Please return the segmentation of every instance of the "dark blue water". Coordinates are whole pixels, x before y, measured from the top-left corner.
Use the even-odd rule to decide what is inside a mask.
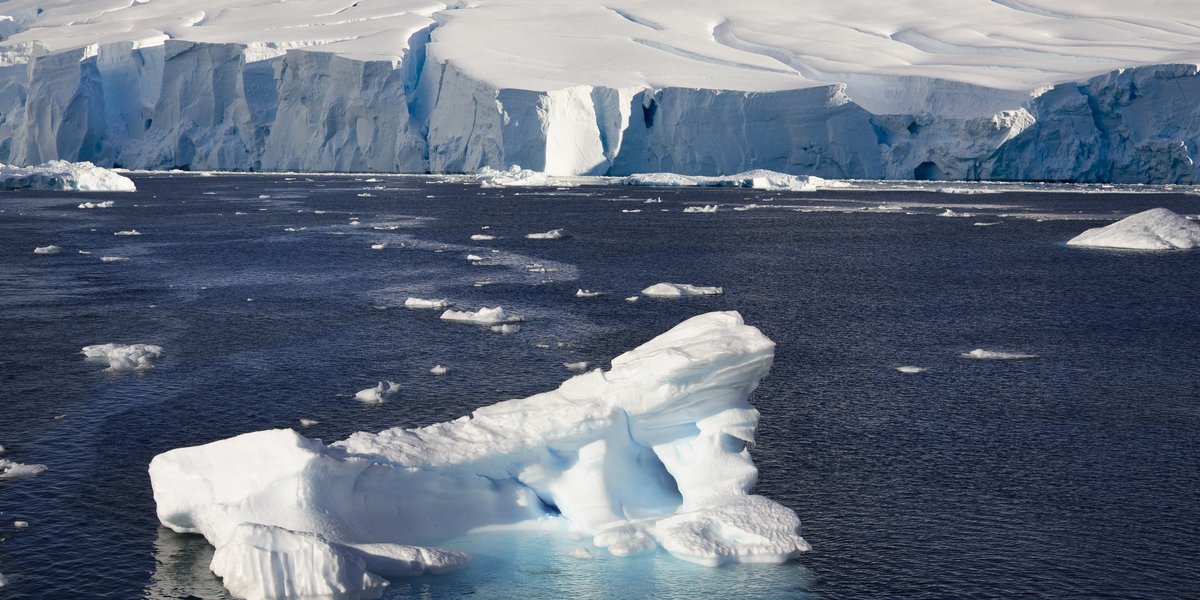
[[[394,581],[389,597],[908,597],[1187,598],[1200,589],[1200,251],[1159,254],[1067,248],[1062,242],[1109,217],[1159,206],[1194,215],[1199,197],[1167,194],[1008,193],[966,196],[920,192],[847,191],[784,195],[740,190],[654,190],[623,188],[494,190],[418,178],[138,176],[136,194],[0,193],[0,442],[13,460],[50,466],[38,479],[0,482],[0,570],[10,581],[0,598],[222,598],[224,590],[206,568],[211,551],[202,539],[158,529],[146,466],[155,453],[259,429],[296,425],[300,417],[320,420],[304,433],[330,441],[364,430],[421,425],[457,417],[476,407],[553,388],[567,375],[562,362],[604,362],[697,313],[735,308],[779,344],[775,367],[752,399],[763,415],[755,457],[762,473],[758,490],[796,510],[814,550],[792,565],[704,569],[669,558],[573,560],[562,557],[576,542],[541,536],[482,536],[463,543],[478,555],[472,565],[453,575]],[[500,305],[528,318],[522,332],[503,336],[399,307],[408,296],[448,297],[465,308]],[[110,376],[78,354],[82,345],[108,342],[161,344],[168,355],[149,373]],[[622,299],[659,280],[725,286],[725,296],[629,304]],[[381,406],[362,405],[350,396],[382,378],[402,383],[401,396]],[[958,355],[977,347],[1040,355],[1030,361],[972,361]],[[561,241],[527,241],[524,234],[562,227],[573,236]],[[976,203],[973,218],[937,218],[945,206]],[[682,214],[682,206],[722,203],[718,214]],[[79,210],[76,203],[113,198],[113,209]],[[34,256],[33,246],[64,246],[61,256]],[[580,287],[607,292],[598,299],[575,299]],[[929,367],[923,375],[898,374],[901,364]],[[469,242],[485,225],[499,240]],[[437,362],[452,367],[446,378],[427,374]],[[490,265],[469,266],[467,253],[486,255]],[[730,208],[749,203],[777,206],[741,212]],[[145,235],[117,238],[111,233],[132,227]],[[896,202],[907,211],[862,210]],[[130,257],[126,262],[101,264],[102,255]],[[526,271],[536,261],[550,272]]]

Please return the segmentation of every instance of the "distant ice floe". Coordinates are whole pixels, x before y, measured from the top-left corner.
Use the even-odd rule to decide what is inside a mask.
[[[537,186],[560,185],[552,184],[550,179],[545,173],[521,168],[519,165],[512,165],[508,170],[499,170],[488,167],[483,168],[475,175],[482,188],[489,188],[519,186]]]
[[[585,361],[581,361],[579,362],[569,362],[563,363],[563,366],[566,370],[571,371],[579,372],[587,370],[589,366],[589,363]]]
[[[1040,358],[1036,355],[1020,353],[987,350],[983,349],[975,349],[961,355],[964,358],[987,360],[1023,360]]]
[[[114,256],[102,256],[100,258],[101,262],[107,263],[111,263],[127,261],[130,259],[128,257]]]
[[[449,368],[440,364],[438,364],[430,369],[430,373],[436,376],[441,376],[445,375],[449,372]]]
[[[705,205],[701,206],[688,206],[684,208],[682,212],[687,213],[716,213],[719,209],[719,205]]]
[[[535,233],[526,234],[526,239],[539,240],[558,240],[566,237],[565,230],[560,228],[561,229],[553,229],[547,232]]]
[[[92,202],[85,202],[78,205],[78,209],[101,209],[112,208],[115,204],[115,202],[111,200],[96,203]]]
[[[388,242],[383,242],[370,245],[371,250],[385,250],[388,246]]]
[[[521,316],[512,314],[498,306],[493,308],[482,308],[474,312],[449,310],[445,311],[440,318],[446,321],[459,322],[490,326],[495,325],[516,323],[524,320]]]
[[[113,171],[96,166],[89,162],[71,162],[59,160],[54,160],[37,166],[21,167],[0,163],[0,189],[43,189],[48,190],[102,192],[110,191],[133,192],[137,190],[132,180]]]
[[[475,234],[470,236],[470,240],[475,241],[488,241],[495,240],[496,236],[485,234]]]
[[[300,426],[305,428],[310,427],[316,425],[320,423],[320,421],[313,419],[302,418],[298,421]]]
[[[900,373],[909,374],[914,374],[923,373],[929,370],[925,367],[911,366],[901,366],[894,369]]]
[[[113,236],[139,236],[143,234],[134,228],[129,230],[123,230],[114,232]]]
[[[376,386],[358,391],[355,395],[355,399],[368,403],[381,403],[398,393],[400,389],[400,385],[390,380],[388,381],[380,381]]]
[[[0,588],[1,588],[5,587],[8,583],[8,581],[2,573],[0,573]]]
[[[1000,222],[975,222],[972,226],[981,227],[1000,225]]]
[[[108,362],[107,371],[117,373],[121,372],[146,371],[154,367],[153,361],[163,357],[164,353],[162,346],[147,344],[120,344],[109,343],[85,346],[81,351],[88,361],[101,362]]]
[[[611,369],[575,375],[555,390],[478,409],[461,418],[416,429],[395,428],[376,433],[360,432],[330,446],[287,429],[254,432],[199,446],[172,450],[156,456],[148,467],[159,520],[174,531],[201,534],[216,550],[211,566],[235,596],[260,598],[270,590],[290,589],[332,598],[372,598],[397,566],[407,573],[448,571],[470,558],[461,552],[401,545],[409,543],[445,544],[485,528],[536,526],[590,537],[593,545],[621,557],[661,548],[679,559],[710,566],[732,563],[783,563],[808,550],[795,512],[751,491],[758,477],[748,445],[753,443],[759,416],[747,399],[773,363],[774,343],[733,311],[697,316],[612,361]]]
[[[40,464],[25,464],[6,459],[0,459],[0,480],[12,480],[30,478],[35,477],[43,473],[47,470],[47,466]]]
[[[975,216],[974,214],[965,212],[958,212],[948,208],[944,211],[936,216],[950,218],[966,218]]]
[[[592,298],[597,297],[602,295],[603,293],[580,288],[581,289],[577,289],[575,296],[579,298]]]
[[[472,254],[468,254],[465,258],[467,261],[473,264],[477,264],[484,261],[484,257],[478,255]]]
[[[689,284],[659,283],[641,290],[641,294],[646,296],[655,297],[673,297],[692,296],[719,295],[723,294],[723,288],[719,287],[699,286]]]
[[[1200,224],[1185,218],[1165,208],[1154,208],[1125,218],[1105,227],[1090,229],[1068,241],[1068,245],[1077,246],[1145,250],[1163,250],[1190,249],[1200,247]]]
[[[638,186],[687,187],[731,187],[778,191],[814,191],[821,189],[852,187],[849,183],[825,179],[813,176],[800,177],[793,175],[761,169],[757,169],[727,176],[694,176],[671,173],[647,173],[630,175],[619,180],[620,184]]]
[[[635,295],[633,296],[627,297],[626,296],[625,301],[631,303],[635,303],[639,301],[640,297],[640,296]]]
[[[403,305],[410,309],[437,309],[446,308],[452,304],[446,299],[425,299],[413,297],[408,297]]]
[[[34,254],[45,255],[59,254],[63,252],[63,248],[59,246],[55,245],[49,245],[41,247],[36,247],[33,251]]]

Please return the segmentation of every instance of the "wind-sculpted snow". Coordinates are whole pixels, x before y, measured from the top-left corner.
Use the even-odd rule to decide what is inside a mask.
[[[1189,101],[1200,91],[1200,5],[1190,0],[1165,0],[1149,4],[1104,0],[1069,5],[1053,0],[1016,0],[785,2],[586,0],[483,0],[453,4],[434,0],[164,0],[125,2],[102,0],[8,0],[0,10],[0,87],[0,162],[27,165],[58,159],[140,168],[478,173],[482,167],[504,171],[515,164],[548,175],[622,175],[655,172],[718,176],[755,169],[830,178],[999,179],[1188,183],[1199,179],[1200,120]]]
[[[176,531],[202,534],[218,549],[212,567],[236,594],[248,597],[281,597],[284,580],[338,598],[377,588],[373,575],[392,576],[371,562],[388,545],[439,544],[483,526],[556,523],[620,557],[662,549],[682,559],[708,565],[736,562],[784,562],[807,550],[794,512],[764,497],[749,494],[758,475],[747,447],[753,443],[759,413],[746,400],[772,365],[774,344],[733,311],[697,316],[612,361],[612,367],[575,376],[553,391],[481,408],[456,420],[411,430],[397,428],[375,433],[362,432],[328,446],[290,430],[262,431],[160,454],[149,467],[160,522]],[[409,572],[449,568],[466,560],[459,552],[426,549],[402,553],[393,547],[387,555],[405,555]]]

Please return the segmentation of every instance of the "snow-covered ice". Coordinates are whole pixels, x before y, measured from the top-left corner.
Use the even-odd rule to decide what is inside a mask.
[[[7,459],[0,459],[0,480],[9,480],[29,478],[39,475],[47,470],[47,466],[40,464],[25,464]]]
[[[924,367],[914,366],[901,366],[894,369],[900,373],[909,374],[917,374],[922,373],[928,371],[928,368]]]
[[[430,373],[436,376],[440,376],[445,375],[449,372],[449,368],[440,364],[438,364],[430,369]]]
[[[59,246],[55,245],[47,245],[49,246],[35,247],[32,253],[43,255],[58,254],[63,252],[63,248]]]
[[[677,297],[688,296],[719,295],[723,294],[723,288],[719,287],[703,286],[699,286],[687,284],[664,283],[666,282],[652,285],[642,290],[641,294],[646,296],[655,297]]]
[[[719,209],[719,205],[705,205],[701,206],[688,206],[684,208],[682,212],[687,213],[716,213]]]
[[[597,297],[602,295],[602,292],[598,292],[581,288],[577,290],[575,295],[579,298],[592,298]]]
[[[498,306],[491,308],[482,308],[476,311],[464,311],[448,310],[443,313],[440,318],[445,321],[460,322],[484,325],[495,325],[523,321],[522,317],[510,313]]]
[[[563,363],[563,367],[570,371],[574,371],[578,372],[587,370],[589,366],[589,363],[585,361],[581,361],[579,362],[573,362]]]
[[[452,304],[446,299],[425,299],[414,297],[408,297],[403,305],[410,309],[437,309],[446,308]]]
[[[112,208],[115,204],[115,202],[111,200],[98,202],[85,202],[78,205],[78,209],[99,209]]]
[[[515,164],[504,170],[499,170],[488,167],[482,168],[476,176],[482,187],[536,186],[559,185],[551,182],[546,173],[522,168]]]
[[[1107,226],[1088,230],[1068,241],[1067,245],[1126,249],[1155,250],[1189,249],[1200,247],[1200,224],[1185,218],[1165,208],[1154,208],[1125,218]]]
[[[485,234],[475,234],[470,236],[470,240],[475,241],[488,241],[495,240],[496,236]]]
[[[396,428],[376,433],[360,432],[328,446],[290,430],[259,431],[195,447],[177,449],[155,456],[149,469],[159,521],[177,532],[203,534],[222,558],[213,565],[245,596],[272,588],[270,583],[291,580],[305,585],[371,582],[364,574],[385,575],[367,556],[362,563],[350,559],[378,544],[439,545],[476,529],[493,526],[555,525],[591,538],[594,545],[622,557],[658,547],[681,559],[707,565],[735,562],[785,562],[810,548],[799,534],[799,520],[790,509],[750,492],[758,476],[747,446],[753,443],[759,414],[747,400],[771,366],[775,344],[733,312],[698,315],[613,360],[611,370],[576,375],[556,390],[481,408],[459,419],[412,430]],[[432,551],[414,559],[423,569],[437,562]],[[336,592],[330,597],[352,597],[353,592]]]
[[[86,346],[80,351],[88,361],[107,362],[109,366],[106,370],[114,373],[138,371],[146,371],[152,369],[155,361],[163,356],[164,352],[162,346],[147,344],[123,344],[109,343]]]
[[[988,360],[1019,360],[1040,358],[1037,355],[1011,352],[986,350],[981,348],[960,355],[965,358]]]
[[[731,187],[781,191],[814,191],[827,187],[846,187],[850,185],[843,182],[829,181],[819,177],[811,176],[799,177],[794,175],[762,169],[756,169],[726,176],[713,176],[683,175],[675,173],[643,173],[626,176],[619,181],[626,185],[668,187]]]
[[[119,236],[139,236],[143,234],[134,228],[129,230],[121,230],[116,232],[112,235]]]
[[[388,242],[381,242],[379,243],[375,243],[370,246],[371,250],[385,250],[388,246]]]
[[[129,259],[128,257],[116,256],[101,256],[100,258],[101,262],[107,263],[111,263],[128,261]]]
[[[556,240],[566,238],[565,230],[560,228],[561,229],[553,229],[546,232],[531,233],[526,235],[526,239],[545,240]]]
[[[128,192],[137,191],[133,181],[126,177],[107,169],[95,166],[90,162],[72,162],[61,160],[52,160],[41,165],[24,167],[5,164],[0,164],[0,189],[40,189],[66,191],[86,191],[90,192],[121,191]]]
[[[358,391],[355,395],[355,399],[368,403],[381,403],[398,393],[400,389],[400,385],[390,380],[388,381],[380,381],[376,386]]]

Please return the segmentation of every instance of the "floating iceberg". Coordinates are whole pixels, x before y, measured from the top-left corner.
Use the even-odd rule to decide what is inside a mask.
[[[566,235],[564,229],[554,229],[549,231],[540,233],[531,233],[526,235],[526,239],[545,240],[554,240],[563,239]]]
[[[589,363],[585,361],[581,361],[579,362],[563,363],[563,367],[570,371],[574,371],[578,372],[587,370]]]
[[[111,263],[127,261],[130,259],[128,257],[114,256],[103,256],[99,259],[105,263]]]
[[[635,296],[626,297],[625,300],[630,303],[635,303],[639,301],[640,297],[641,296],[633,295]]]
[[[647,296],[654,297],[679,297],[686,296],[719,295],[723,294],[723,288],[719,287],[715,287],[697,286],[689,284],[659,283],[643,289],[640,294]]]
[[[484,167],[476,174],[476,178],[480,181],[481,187],[538,186],[552,185],[546,173],[522,168],[518,165],[514,164],[506,170],[499,170],[488,167]]]
[[[469,263],[476,264],[484,261],[484,258],[478,255],[472,254],[468,254],[465,258]]]
[[[906,374],[917,374],[925,372],[929,369],[925,367],[911,366],[899,366],[901,367],[896,367],[896,371]]]
[[[47,469],[46,465],[38,464],[25,464],[6,459],[0,459],[0,480],[11,480],[35,477],[46,471]]]
[[[678,558],[706,565],[746,562],[780,563],[795,558],[810,547],[799,535],[799,520],[792,510],[751,492],[758,474],[747,447],[753,443],[759,414],[746,400],[773,363],[774,343],[732,311],[699,315],[612,361],[612,368],[574,376],[554,391],[484,407],[456,420],[411,430],[396,428],[376,433],[361,432],[328,446],[290,430],[261,431],[157,455],[148,467],[160,522],[177,532],[202,534],[218,551],[212,569],[222,572],[236,595],[282,597],[288,588],[274,584],[305,585],[354,583],[328,597],[349,598],[372,586],[368,574],[386,574],[371,557],[381,545],[436,544],[487,526],[559,525],[616,555],[632,555],[659,546]],[[409,556],[414,569],[437,569],[466,559],[460,553],[443,560],[439,550]]]
[[[300,426],[305,428],[310,427],[316,425],[320,423],[320,421],[313,419],[302,418],[298,420]]]
[[[106,370],[112,372],[146,371],[153,368],[153,361],[163,356],[164,352],[160,346],[147,344],[132,344],[128,345],[108,343],[83,347],[81,351],[89,361],[108,362],[109,366]]]
[[[1128,249],[1155,250],[1189,249],[1200,247],[1200,224],[1189,220],[1165,208],[1155,208],[1125,218],[1105,227],[1090,229],[1068,241],[1067,245]]]
[[[133,192],[137,190],[132,180],[113,171],[93,165],[91,162],[71,162],[60,160],[53,160],[37,166],[21,167],[0,163],[0,189],[40,189],[66,191],[87,191],[92,192],[115,191]]]
[[[726,176],[710,176],[684,175],[673,173],[645,173],[626,176],[619,180],[623,185],[673,187],[732,187],[779,191],[815,191],[822,188],[833,187],[850,187],[847,183],[827,180],[819,177],[811,176],[802,177],[763,169],[756,169]]]
[[[687,213],[714,213],[718,212],[719,206],[717,205],[704,205],[702,206],[688,206],[684,208],[682,212]]]
[[[357,400],[368,403],[381,403],[398,392],[401,386],[391,381],[380,381],[376,386],[358,391],[355,395]]]
[[[481,234],[475,234],[470,236],[470,240],[475,241],[489,241],[497,239],[494,235]]]
[[[404,307],[411,309],[437,309],[449,307],[451,303],[446,299],[426,299],[410,297],[405,300]]]
[[[118,236],[139,236],[143,234],[134,228],[129,230],[123,230],[115,232],[113,235]]]
[[[589,290],[583,289],[577,289],[576,297],[581,298],[592,298],[597,297],[602,295],[602,292],[597,292]]]
[[[449,368],[440,364],[438,364],[430,369],[430,373],[436,376],[443,376],[449,372]]]
[[[448,310],[443,313],[440,318],[447,321],[471,323],[482,325],[494,325],[514,323],[524,321],[522,317],[507,312],[501,307],[481,308],[477,312]]]
[[[370,245],[371,250],[385,250],[388,246],[388,242],[383,242]]]
[[[63,252],[63,248],[59,246],[55,245],[47,245],[49,246],[38,247],[34,247],[36,248],[32,251],[36,254],[45,255],[58,254]]]
[[[90,202],[85,202],[78,205],[78,209],[102,209],[111,208],[115,205],[114,201],[109,200],[96,203]]]
[[[983,349],[975,349],[960,356],[966,358],[988,360],[1021,360],[1038,358],[1038,355],[1029,354],[987,350]]]

